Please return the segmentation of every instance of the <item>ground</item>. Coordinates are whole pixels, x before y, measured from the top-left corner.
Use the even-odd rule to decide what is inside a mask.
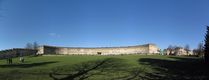
[[[173,79],[209,79],[208,75],[209,73],[207,68],[202,62],[201,58],[195,57],[166,56],[154,55],[129,55],[107,56],[100,56],[74,55],[65,56],[61,55],[53,56],[54,55],[50,55],[46,56],[30,57],[25,57],[25,63],[20,63],[18,58],[13,58],[13,65],[6,64],[6,60],[0,60],[0,80],[56,80],[80,80],[84,79],[89,80],[135,80],[142,79],[147,80],[158,79],[162,80]]]

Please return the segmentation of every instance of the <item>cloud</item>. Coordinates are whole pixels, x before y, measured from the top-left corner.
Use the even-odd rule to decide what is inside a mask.
[[[49,33],[49,36],[54,37],[60,37],[62,36],[56,33]]]

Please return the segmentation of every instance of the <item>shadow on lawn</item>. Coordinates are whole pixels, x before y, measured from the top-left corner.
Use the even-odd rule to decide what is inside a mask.
[[[69,69],[67,70],[65,68],[70,66],[64,66],[54,69],[52,73],[49,74],[49,76],[55,80],[83,80],[88,78],[92,76],[104,75],[111,79],[118,80],[130,80],[135,78],[140,74],[138,73],[143,72],[143,69],[137,68],[136,68],[132,70],[128,70],[126,69],[128,66],[122,62],[125,60],[121,59],[113,58],[109,58],[107,59],[94,61],[90,61],[82,63],[75,65]],[[123,73],[129,73],[129,75],[125,75],[118,77],[110,78],[112,73],[116,73],[114,72]],[[68,71],[63,73],[62,71]]]
[[[155,72],[151,73],[145,73],[145,75],[144,79],[154,80],[158,79],[163,80],[169,80],[178,79],[182,80],[187,79],[195,79],[193,80],[200,79],[209,79],[209,74],[207,66],[203,64],[201,60],[199,59],[189,58],[171,57],[169,58],[174,58],[175,60],[156,59],[150,58],[142,58],[138,60],[139,64],[147,65],[151,66],[154,71],[155,69]]]
[[[0,68],[27,68],[32,67],[45,65],[55,63],[57,63],[57,61],[49,61],[47,62],[41,62],[37,63],[25,64],[26,63],[22,64],[10,64],[0,65]]]

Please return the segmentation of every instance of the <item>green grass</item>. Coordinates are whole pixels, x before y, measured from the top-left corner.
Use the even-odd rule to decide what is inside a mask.
[[[11,65],[6,64],[6,60],[0,60],[0,80],[53,80],[52,76],[59,79],[69,78],[66,80],[71,79],[81,79],[83,78],[89,80],[108,80],[112,79],[117,80],[124,80],[129,79],[134,80],[143,79],[147,80],[156,79],[208,79],[207,75],[208,75],[207,69],[204,64],[201,63],[201,59],[196,57],[183,57],[152,55],[126,55],[120,56],[122,55],[114,56],[101,56],[73,55],[65,56],[59,55],[61,56],[47,56],[29,57],[25,57],[25,63],[20,63],[17,57],[13,59],[13,64]],[[85,71],[89,70],[87,73],[83,72],[82,75],[75,75],[80,71],[81,73],[83,69]],[[96,66],[98,66],[97,68],[91,69],[92,68]],[[64,74],[72,74],[70,75],[63,75]],[[52,75],[51,77],[49,76],[51,73]],[[61,74],[61,75],[57,75],[57,74]],[[103,64],[101,63],[104,62]]]

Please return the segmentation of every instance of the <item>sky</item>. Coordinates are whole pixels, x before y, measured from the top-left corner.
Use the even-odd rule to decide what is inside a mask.
[[[103,47],[126,46],[139,45],[143,44],[152,43],[156,44],[159,48],[163,49],[168,47],[169,45],[184,46],[187,44],[190,45],[190,48],[196,48],[197,44],[204,41],[204,37],[206,30],[206,25],[209,25],[209,0],[0,0],[0,50],[11,48],[18,48],[25,47],[26,43],[35,41],[42,45],[66,46],[71,47]]]

